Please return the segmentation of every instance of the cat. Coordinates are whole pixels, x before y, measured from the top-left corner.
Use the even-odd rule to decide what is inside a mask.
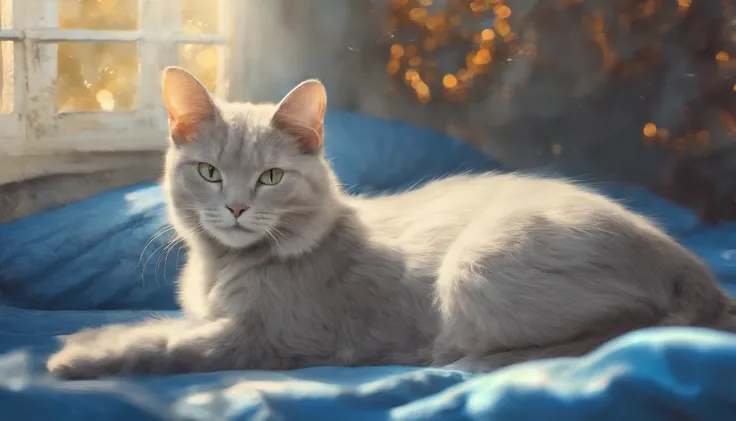
[[[369,197],[344,194],[323,153],[323,124],[327,92],[318,80],[303,81],[277,104],[226,103],[215,100],[193,75],[175,66],[163,72],[163,96],[169,116],[171,142],[166,158],[164,179],[170,220],[188,246],[188,257],[178,283],[178,298],[186,316],[90,329],[63,338],[63,347],[46,363],[49,372],[68,378],[88,378],[127,373],[173,373],[247,369],[279,370],[315,366],[413,365],[450,367],[472,371],[492,370],[509,364],[546,357],[579,356],[623,333],[644,327],[680,325],[735,330],[732,299],[722,290],[705,264],[647,219],[590,190],[568,182],[513,173],[451,176],[406,193]]]

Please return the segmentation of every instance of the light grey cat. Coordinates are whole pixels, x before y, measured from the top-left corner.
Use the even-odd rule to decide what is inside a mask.
[[[278,104],[217,104],[199,82],[184,70],[169,67],[163,74],[163,95],[169,112],[172,144],[166,158],[166,183],[171,221],[189,246],[188,260],[179,281],[179,296],[186,318],[152,320],[136,325],[115,325],[81,332],[65,338],[65,346],[48,360],[49,371],[66,377],[85,378],[122,373],[164,373],[244,369],[287,369],[324,365],[444,365],[481,371],[535,358],[579,355],[622,333],[647,326],[688,325],[734,330],[731,300],[717,284],[706,265],[650,222],[600,195],[565,182],[511,174],[462,175],[432,182],[412,192],[373,198],[346,196],[322,154],[323,122],[327,95],[318,80],[303,81]]]

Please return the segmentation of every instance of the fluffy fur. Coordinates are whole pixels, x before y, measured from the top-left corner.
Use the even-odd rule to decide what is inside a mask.
[[[457,368],[485,370],[535,358],[579,355],[626,331],[649,326],[685,325],[732,329],[731,300],[717,284],[706,265],[649,221],[600,195],[566,182],[511,174],[463,175],[436,181],[414,191],[382,197],[352,197],[343,193],[321,150],[325,93],[318,81],[308,81],[296,88],[279,104],[216,104],[193,76],[173,67],[164,74],[164,95],[171,119],[172,141],[166,160],[166,184],[171,222],[188,244],[188,260],[179,280],[179,298],[186,317],[89,330],[67,337],[63,348],[48,361],[49,371],[67,377],[85,378],[122,373],[166,373],[240,369],[289,369],[322,365],[453,364]],[[284,171],[279,183],[265,184],[257,180],[272,167]],[[240,216],[230,211],[235,205],[249,208]]]

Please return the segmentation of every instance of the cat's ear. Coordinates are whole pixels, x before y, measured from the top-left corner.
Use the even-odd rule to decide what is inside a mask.
[[[323,142],[324,128],[324,118],[326,107],[326,92],[323,84],[314,78],[301,83],[285,96],[278,105],[277,110],[272,119],[273,126],[294,137],[303,151],[310,153],[320,151]]]
[[[163,71],[162,80],[162,93],[164,102],[168,112],[171,137],[175,144],[187,143],[192,140],[198,126],[202,121],[214,119],[217,111],[213,101],[207,90],[196,77],[179,67],[168,67]]]

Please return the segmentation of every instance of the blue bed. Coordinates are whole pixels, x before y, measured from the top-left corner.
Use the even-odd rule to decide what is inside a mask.
[[[472,376],[460,372],[406,367],[343,368],[317,368],[286,372],[233,372],[146,378],[136,377],[65,383],[44,375],[44,359],[58,347],[54,335],[70,333],[84,327],[141,319],[155,313],[176,312],[172,288],[183,251],[166,247],[170,232],[149,240],[165,226],[161,188],[156,185],[142,185],[102,194],[66,207],[33,216],[0,227],[0,420],[96,420],[146,421],[172,419],[221,420],[478,420],[581,419],[672,420],[732,420],[736,418],[736,336],[706,330],[688,329],[645,330],[626,335],[584,358],[551,360],[518,365],[488,375]],[[327,151],[341,180],[356,193],[402,189],[424,179],[462,171],[495,169],[499,166],[473,149],[438,134],[406,125],[342,112],[330,112],[327,122]],[[717,229],[703,226],[693,214],[636,188],[611,185],[598,187],[634,209],[658,219],[667,230],[706,260],[733,294],[736,290],[736,224],[727,224]]]

